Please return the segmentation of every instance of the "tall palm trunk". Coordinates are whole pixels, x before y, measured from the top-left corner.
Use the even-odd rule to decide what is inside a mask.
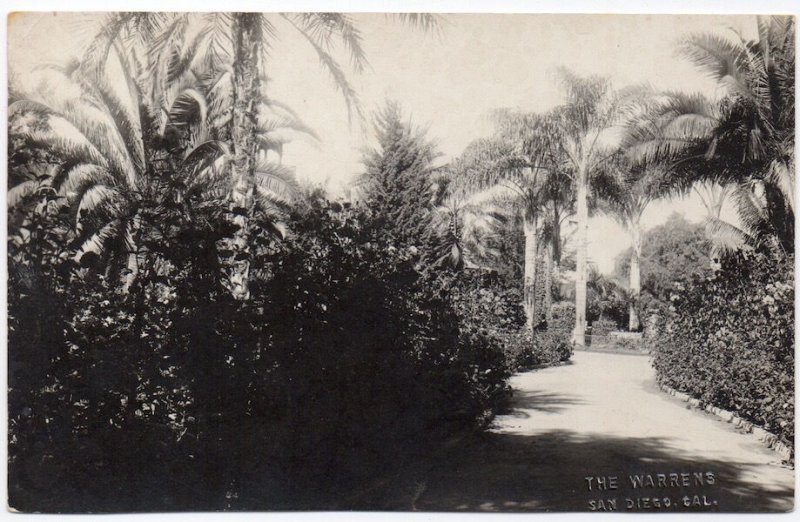
[[[254,13],[236,13],[234,17],[233,29],[234,45],[233,77],[234,87],[234,97],[231,133],[233,149],[232,174],[234,182],[231,205],[234,212],[234,222],[238,227],[231,242],[234,258],[230,266],[229,279],[230,289],[235,299],[246,300],[249,296],[250,237],[250,221],[252,216],[255,186],[255,167],[257,147],[256,134],[260,89],[259,64],[263,33],[259,15]]]
[[[641,290],[640,269],[641,247],[641,241],[640,220],[637,216],[631,219],[630,228],[632,244],[632,248],[630,262],[630,275],[629,284],[631,296],[631,301],[629,305],[629,330],[634,331],[638,330],[640,326],[640,320],[636,308],[639,294]]]
[[[122,289],[123,293],[128,293],[131,286],[138,276],[139,270],[138,248],[141,225],[141,215],[137,212],[126,227],[125,234],[125,244],[128,252],[126,264],[126,269],[122,279],[123,284]]]
[[[547,259],[547,278],[545,294],[546,310],[546,320],[548,325],[551,325],[553,321],[553,312],[552,308],[553,294],[552,290],[554,281],[558,281],[558,277],[561,252],[560,215],[558,205],[554,204],[552,208],[551,225],[551,235],[548,242]]]
[[[537,221],[535,217],[531,218],[525,217],[524,222],[525,250],[524,255],[524,285],[523,290],[524,306],[526,317],[526,326],[530,332],[533,330],[535,318],[535,301],[536,297],[535,293],[537,254],[538,249],[537,238]]]
[[[545,318],[549,329],[552,324],[553,319],[552,310],[552,289],[554,277],[555,263],[553,241],[548,241],[547,245],[546,260],[546,271],[544,284],[545,286],[544,293]]]
[[[557,269],[561,261],[561,233],[560,229],[561,225],[561,214],[557,205],[553,205],[552,223],[551,246],[553,250],[554,267]]]
[[[578,230],[577,231],[576,271],[575,280],[575,326],[572,338],[577,346],[585,346],[586,311],[587,299],[587,255],[588,233],[588,183],[586,167],[581,165],[577,178],[577,190],[576,213]]]

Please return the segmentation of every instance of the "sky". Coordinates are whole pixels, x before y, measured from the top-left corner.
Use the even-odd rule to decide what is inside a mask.
[[[324,186],[333,194],[345,194],[348,182],[361,171],[360,154],[372,141],[369,116],[389,99],[399,102],[412,123],[427,130],[427,136],[438,144],[442,163],[459,154],[469,142],[492,132],[488,114],[499,107],[543,112],[563,101],[553,74],[562,65],[580,75],[597,74],[608,76],[616,88],[645,82],[658,89],[701,93],[716,99],[723,91],[674,50],[680,36],[695,32],[731,33],[731,28],[753,38],[756,22],[754,16],[685,15],[445,14],[439,32],[424,33],[383,14],[354,14],[354,19],[361,31],[369,65],[361,74],[345,69],[360,98],[367,122],[349,121],[346,104],[319,63],[314,51],[295,33],[281,25],[268,59],[269,94],[292,107],[319,135],[319,142],[301,138],[287,145],[284,162],[295,166],[298,178]],[[71,13],[20,13],[9,20],[9,66],[23,82],[36,76],[31,72],[37,64],[63,62],[80,53],[95,27],[90,16]],[[616,255],[631,244],[625,230],[608,217],[594,217],[589,224],[589,257],[604,274],[612,272]],[[644,229],[663,223],[671,212],[679,212],[692,221],[700,221],[705,211],[696,196],[651,204],[643,218]],[[345,67],[349,62],[345,52],[333,51]],[[723,216],[735,220],[733,209],[726,208]]]

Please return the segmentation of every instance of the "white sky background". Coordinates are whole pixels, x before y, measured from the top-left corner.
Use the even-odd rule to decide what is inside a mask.
[[[581,75],[598,74],[609,76],[616,87],[646,82],[659,89],[701,92],[713,98],[722,94],[717,87],[686,60],[675,55],[675,42],[681,35],[693,32],[726,32],[733,27],[748,37],[755,36],[755,16],[742,16],[475,14],[447,15],[440,34],[424,34],[382,14],[354,15],[361,30],[370,67],[361,74],[350,72],[349,76],[368,116],[387,99],[398,100],[414,123],[428,129],[428,136],[439,144],[443,162],[459,154],[470,141],[492,132],[487,115],[493,108],[508,107],[542,112],[562,102],[552,71],[562,64]],[[296,166],[298,178],[325,185],[332,194],[341,194],[350,179],[361,170],[360,152],[372,137],[357,123],[349,124],[344,100],[319,64],[315,52],[297,35],[281,26],[268,66],[270,96],[290,105],[320,135],[321,143],[298,140],[287,145],[284,163]],[[45,62],[63,62],[79,52],[93,30],[85,15],[41,13],[17,14],[8,26],[9,66],[23,81],[32,78],[31,68]],[[613,270],[615,256],[630,245],[626,232],[609,218],[596,217],[589,224],[589,256],[604,273]],[[696,196],[680,200],[656,202],[650,206],[643,219],[645,230],[664,221],[674,210],[697,222],[705,212]],[[345,67],[349,62],[345,52],[336,53]],[[732,209],[726,209],[726,217],[735,219]]]

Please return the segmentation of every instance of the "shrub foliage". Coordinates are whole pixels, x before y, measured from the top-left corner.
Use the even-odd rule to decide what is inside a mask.
[[[794,431],[794,298],[793,257],[778,259],[762,254],[737,254],[726,260],[722,270],[707,278],[676,286],[670,298],[671,307],[647,337],[652,344],[654,365],[661,383],[699,398],[706,403],[735,412],[742,417],[780,436],[783,441],[793,447]]]
[[[142,247],[149,257],[128,292],[121,292],[117,278],[72,261],[59,237],[65,226],[60,215],[49,215],[48,194],[31,196],[36,210],[20,221],[25,232],[10,234],[9,365],[11,503],[17,508],[53,511],[172,509],[277,509],[294,507],[345,508],[365,503],[352,492],[367,492],[376,500],[390,486],[392,477],[453,436],[484,428],[510,393],[505,380],[524,362],[508,356],[524,322],[518,290],[494,274],[421,271],[422,257],[415,246],[397,247],[371,209],[311,197],[291,215],[291,236],[279,242],[253,222],[251,299],[237,302],[226,290],[219,265],[221,238],[232,232],[223,212],[169,192],[159,203],[142,210]],[[527,340],[527,357],[544,348]],[[556,358],[536,356],[543,363]]]

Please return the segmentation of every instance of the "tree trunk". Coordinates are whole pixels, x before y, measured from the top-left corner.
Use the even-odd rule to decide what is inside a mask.
[[[123,283],[122,289],[123,293],[127,294],[131,286],[138,276],[139,271],[138,248],[139,238],[141,226],[141,216],[137,213],[126,227],[125,236],[125,242],[128,252],[125,272],[122,279]]]
[[[537,242],[537,224],[535,218],[531,219],[525,217],[524,222],[525,248],[524,257],[524,285],[523,289],[524,301],[524,306],[526,317],[526,326],[530,332],[533,330],[535,318],[535,294],[537,251],[538,247]]]
[[[554,281],[559,281],[559,268],[561,260],[561,236],[560,229],[561,225],[560,218],[561,220],[558,204],[554,204],[552,208],[552,226],[551,235],[548,247],[548,256],[549,268],[548,273],[549,281],[546,294],[548,307],[546,311],[547,315],[546,317],[548,325],[552,324],[553,319],[552,308],[553,293],[552,292]]]
[[[233,159],[231,166],[234,185],[231,200],[234,224],[238,227],[231,242],[233,259],[229,266],[229,282],[230,290],[236,299],[245,300],[249,298],[250,240],[250,222],[253,210],[255,185],[255,166],[257,147],[256,135],[259,97],[260,93],[259,63],[262,40],[262,29],[259,15],[254,13],[236,13],[233,22],[234,54],[233,66],[234,98],[231,133],[232,137]]]
[[[584,166],[580,167],[577,179],[577,199],[576,203],[577,231],[576,271],[575,278],[575,326],[572,338],[577,346],[585,346],[586,311],[587,299],[587,254],[588,232],[588,203],[587,199],[588,187],[587,173]]]
[[[544,297],[545,315],[548,328],[551,327],[553,318],[552,311],[552,289],[554,277],[555,266],[553,241],[549,241],[547,245],[546,266]]]
[[[641,290],[640,271],[641,243],[640,223],[638,217],[631,219],[630,226],[632,245],[630,264],[630,277],[629,284],[631,296],[631,301],[629,307],[629,331],[637,331],[640,327],[640,320],[636,308],[639,294]]]
[[[558,267],[561,262],[561,235],[560,231],[561,223],[561,217],[558,205],[554,205],[552,220],[553,220],[552,227],[552,232],[551,243],[553,250],[553,258],[555,266]]]

